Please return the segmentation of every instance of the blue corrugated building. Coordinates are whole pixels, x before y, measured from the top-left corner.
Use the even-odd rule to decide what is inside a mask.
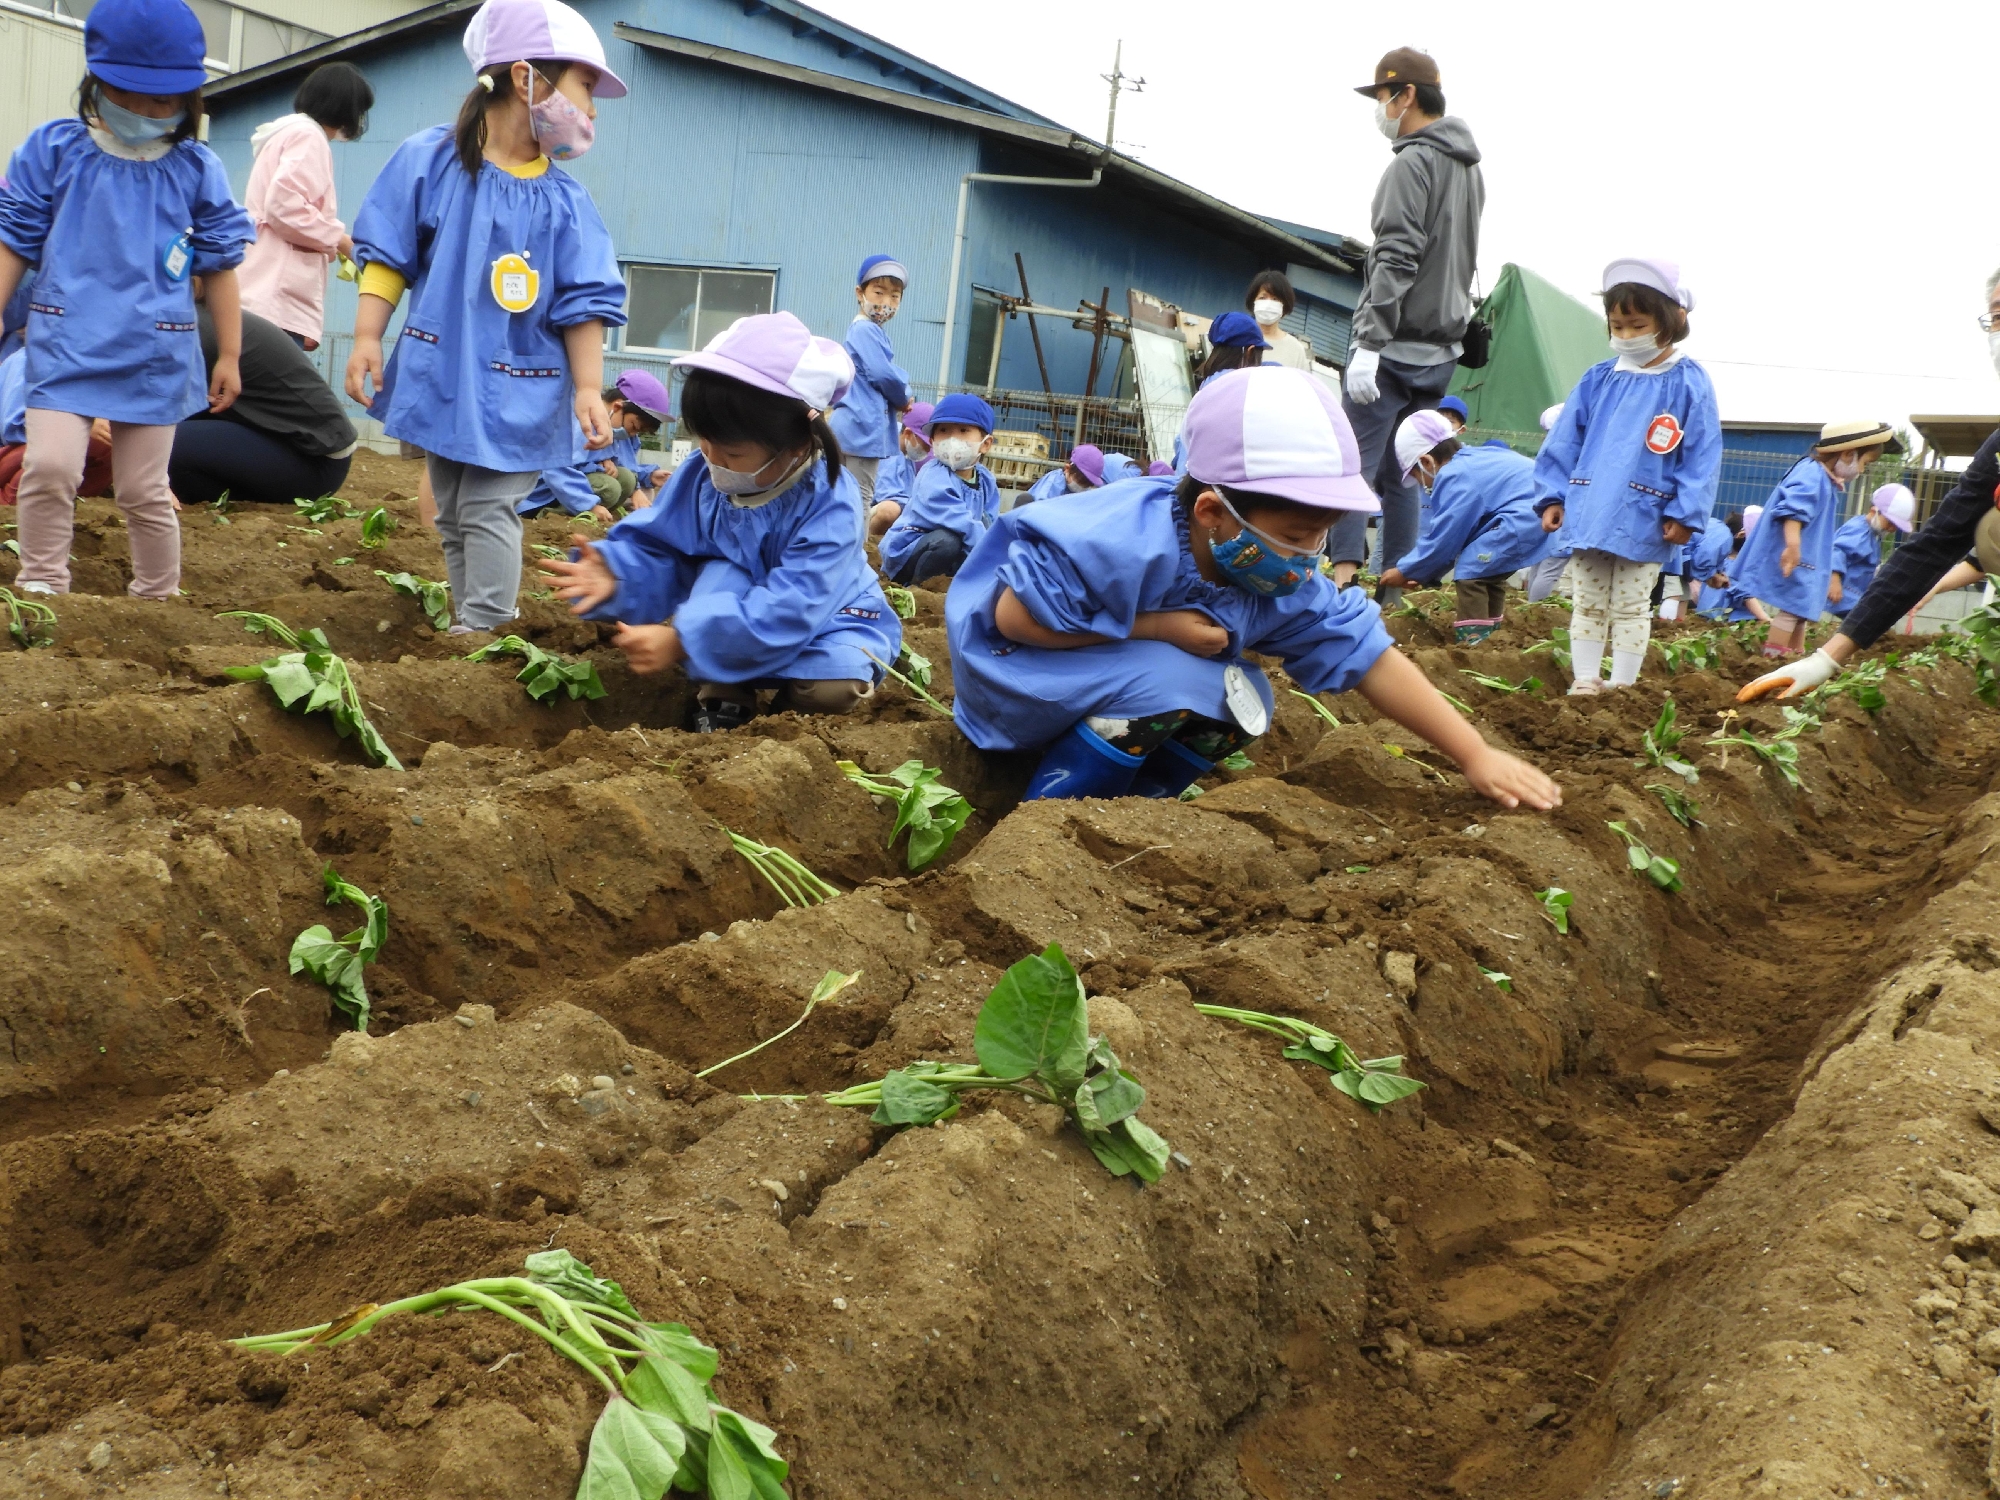
[[[601,105],[595,148],[569,168],[593,193],[627,269],[631,324],[614,339],[612,368],[697,347],[741,313],[786,308],[826,335],[841,337],[853,313],[852,274],[867,253],[895,253],[913,276],[891,336],[916,381],[1042,392],[1082,393],[1095,341],[1069,319],[1039,318],[1044,361],[999,296],[1020,296],[1019,252],[1037,304],[1066,310],[1104,297],[1122,315],[1131,289],[1207,316],[1238,306],[1249,277],[1262,268],[1287,268],[1306,296],[1290,323],[1326,359],[1343,359],[1363,246],[1334,234],[1268,220],[1209,196],[794,0],[578,0],[632,93]],[[337,56],[362,67],[377,92],[368,136],[334,149],[342,216],[350,220],[392,149],[413,131],[452,119],[471,79],[459,40],[477,0],[451,0],[234,76],[210,88],[210,141],[243,191],[255,125],[288,112],[291,93],[309,68]],[[1104,341],[1096,395],[1131,394],[1123,342]],[[329,331],[351,328],[354,290],[334,281],[327,306]],[[963,194],[965,233],[955,296],[949,281]],[[1072,187],[979,181],[978,174],[1064,180]],[[345,339],[329,338],[328,361],[344,357]]]

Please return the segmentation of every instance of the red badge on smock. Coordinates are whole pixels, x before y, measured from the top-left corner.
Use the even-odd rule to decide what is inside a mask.
[[[1647,428],[1645,444],[1648,450],[1656,454],[1663,455],[1673,452],[1680,444],[1684,435],[1683,430],[1675,417],[1669,413],[1661,413],[1654,418]]]

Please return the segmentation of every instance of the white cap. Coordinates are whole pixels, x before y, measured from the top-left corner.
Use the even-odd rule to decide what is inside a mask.
[[[1444,441],[1455,436],[1453,429],[1441,412],[1431,409],[1421,409],[1408,416],[1398,427],[1395,434],[1395,452],[1399,470],[1406,480],[1413,474],[1419,459]]]
[[[1758,524],[1764,511],[1764,507],[1759,505],[1753,505],[1746,508],[1743,514],[1743,533],[1746,541]]]
[[[1685,311],[1693,311],[1694,295],[1680,284],[1680,269],[1677,262],[1657,257],[1629,257],[1612,260],[1604,270],[1601,290],[1607,292],[1619,284],[1634,283],[1652,288],[1675,300]]]
[[[1539,423],[1544,432],[1551,432],[1555,424],[1560,420],[1566,403],[1559,402],[1547,408],[1540,416]]]
[[[1874,492],[1871,503],[1899,532],[1908,533],[1912,531],[1917,499],[1909,488],[1899,483],[1889,483],[1881,486]]]

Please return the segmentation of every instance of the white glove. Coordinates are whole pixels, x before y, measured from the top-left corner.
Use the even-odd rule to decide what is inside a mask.
[[[1368,405],[1379,399],[1380,393],[1377,377],[1380,361],[1380,352],[1357,346],[1351,351],[1347,368],[1345,388],[1348,399],[1358,405]]]
[[[1784,665],[1755,679],[1743,687],[1737,695],[1737,702],[1750,702],[1774,693],[1780,699],[1796,698],[1824,684],[1841,671],[1841,667],[1823,648],[1798,661]]]

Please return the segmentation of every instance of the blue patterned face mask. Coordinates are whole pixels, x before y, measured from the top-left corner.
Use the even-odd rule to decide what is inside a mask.
[[[1211,554],[1233,584],[1264,597],[1284,597],[1296,591],[1313,572],[1315,561],[1324,550],[1324,541],[1309,553],[1287,553],[1278,542],[1255,530],[1224,499],[1223,504],[1243,528],[1237,537],[1211,544]]]

